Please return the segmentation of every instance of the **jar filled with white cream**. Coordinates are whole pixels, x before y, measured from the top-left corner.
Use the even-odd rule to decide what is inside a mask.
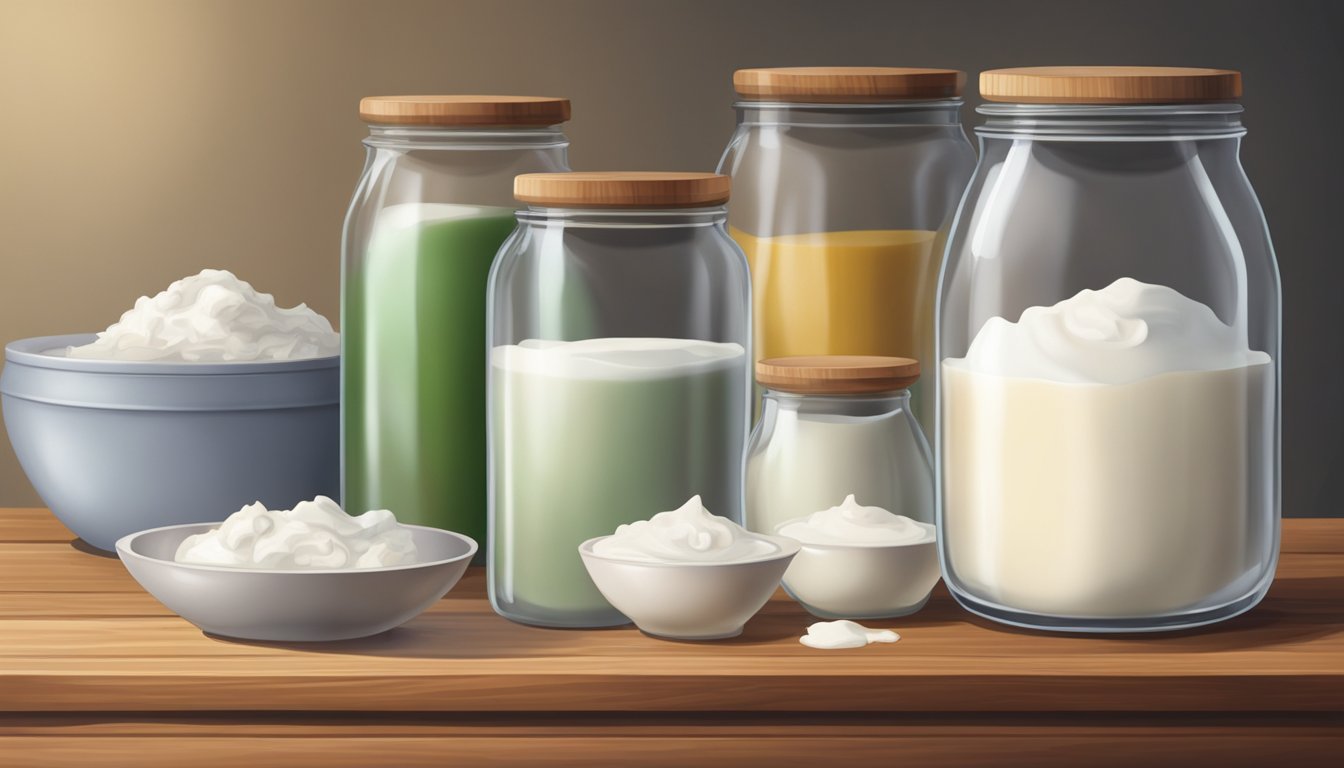
[[[1275,571],[1279,523],[1280,285],[1265,219],[1237,156],[1243,135],[1240,73],[1224,70],[1157,67],[1048,67],[983,72],[980,162],[950,234],[938,305],[938,535],[945,580],[954,598],[978,614],[1010,624],[1063,631],[1124,632],[1182,629],[1227,619],[1250,609],[1265,595]]]
[[[756,380],[765,388],[760,422],[756,425],[747,454],[745,524],[750,530],[774,534],[781,523],[833,507],[852,494],[866,504],[924,523],[934,522],[933,473],[928,442],[910,410],[910,387],[919,379],[920,365],[913,359],[875,356],[817,356],[767,359],[756,364]]]

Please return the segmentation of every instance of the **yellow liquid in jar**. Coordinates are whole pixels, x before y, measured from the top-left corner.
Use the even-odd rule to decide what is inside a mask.
[[[914,358],[928,366],[932,354],[934,305],[942,240],[937,232],[921,230],[879,230],[830,232],[758,237],[730,227],[730,234],[742,248],[750,264],[753,288],[754,351],[757,359],[785,356],[838,354],[899,356]]]

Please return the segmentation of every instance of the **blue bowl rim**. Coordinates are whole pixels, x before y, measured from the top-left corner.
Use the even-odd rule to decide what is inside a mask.
[[[97,337],[95,333],[82,333],[34,337],[12,341],[5,346],[5,362],[31,367],[87,373],[153,375],[265,374],[339,368],[340,354],[289,360],[237,361],[229,362],[134,361],[75,358],[45,354],[50,350],[89,343]]]

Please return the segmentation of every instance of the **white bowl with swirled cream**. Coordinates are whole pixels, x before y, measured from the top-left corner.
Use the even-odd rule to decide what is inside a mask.
[[[659,514],[651,520],[621,527],[616,534],[589,539],[579,546],[579,554],[593,582],[608,601],[646,634],[680,640],[714,640],[737,636],[774,593],[799,546],[789,539],[748,532],[725,518],[710,516],[695,497],[679,510]],[[711,544],[699,551],[688,551],[683,541],[647,536],[643,540],[621,541],[629,530],[646,534],[655,524],[680,516],[682,539],[690,516],[701,518],[699,522],[717,528],[713,535],[731,538],[720,547]],[[690,535],[708,543],[710,532],[692,529]],[[624,546],[609,546],[613,541]]]
[[[413,619],[445,595],[461,578],[477,549],[477,543],[463,534],[408,524],[417,555],[413,563],[378,567],[296,570],[243,568],[176,562],[175,555],[186,538],[220,527],[220,522],[162,527],[125,536],[116,542],[116,551],[129,572],[146,591],[174,612],[206,632],[221,636],[253,640],[297,642],[345,640],[379,634]]]

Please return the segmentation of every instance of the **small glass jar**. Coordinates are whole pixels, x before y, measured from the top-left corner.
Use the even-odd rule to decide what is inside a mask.
[[[729,209],[730,232],[743,248],[752,267],[756,359],[805,355],[872,355],[932,359],[937,280],[950,219],[975,165],[975,154],[960,124],[961,91],[966,75],[954,70],[871,67],[810,67],[739,70],[734,76],[738,125],[718,168],[733,177],[733,199]],[[928,432],[934,427],[919,390],[937,384],[936,379],[917,386],[913,397],[916,414]]]
[[[483,541],[486,534],[486,405],[484,356],[486,284],[497,250],[515,226],[512,179],[521,172],[567,170],[567,139],[558,126],[569,118],[569,100],[534,97],[484,96],[369,97],[360,102],[361,117],[370,124],[365,169],[350,205],[343,242],[342,299],[342,493],[344,506],[353,513],[382,508],[392,510],[401,522],[446,528]]]
[[[1146,631],[1184,628],[1231,618],[1262,599],[1274,575],[1279,533],[1280,284],[1264,216],[1238,159],[1242,135],[1239,73],[1221,70],[1085,67],[990,71],[981,75],[981,161],[954,224],[941,285],[938,355],[943,371],[939,425],[939,539],[946,583],[959,602],[978,614],[1014,625],[1069,631]]]
[[[910,409],[910,388],[919,378],[919,362],[907,358],[820,356],[767,359],[756,364],[756,380],[765,388],[761,418],[752,435],[746,462],[746,528],[771,535],[781,523],[839,505],[851,494],[862,505],[873,506],[926,523],[934,522],[934,478],[929,445]]]
[[[742,518],[742,464],[749,414],[750,295],[746,259],[724,230],[729,179],[715,174],[573,173],[522,175],[515,181],[516,196],[530,207],[518,215],[518,228],[502,248],[490,277],[489,323],[490,473],[489,595],[495,610],[508,619],[542,626],[593,627],[628,623],[593,586],[577,551],[583,541],[679,506],[698,493],[710,512],[738,521]]]

